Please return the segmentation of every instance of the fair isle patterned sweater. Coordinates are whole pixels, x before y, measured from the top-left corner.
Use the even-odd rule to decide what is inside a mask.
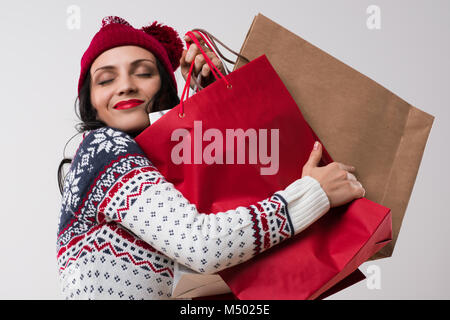
[[[306,176],[297,180],[286,188],[275,193],[270,197],[252,205],[214,214],[201,213],[169,182],[164,178],[146,157],[135,141],[127,134],[109,126],[85,133],[65,179],[57,241],[57,261],[62,292],[66,299],[171,299],[175,263],[179,263],[199,273],[212,274],[245,261],[305,229],[329,210],[329,199],[316,179]]]

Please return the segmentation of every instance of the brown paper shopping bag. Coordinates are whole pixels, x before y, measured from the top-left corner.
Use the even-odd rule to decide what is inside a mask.
[[[174,280],[172,292],[172,298],[181,299],[219,295],[231,292],[230,289],[219,275],[215,274],[207,275],[198,273],[176,262],[174,270]]]
[[[353,165],[357,168],[357,177],[366,189],[366,198],[391,209],[393,240],[371,258],[377,259],[391,256],[395,245],[415,181],[434,117],[411,105],[374,81],[259,13],[254,19],[241,49],[240,54],[252,60],[261,55],[266,55],[298,105],[305,119],[322,142],[334,160]],[[243,59],[238,58],[235,69],[246,63]]]

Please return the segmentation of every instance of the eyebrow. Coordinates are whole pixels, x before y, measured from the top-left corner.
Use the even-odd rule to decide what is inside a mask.
[[[152,64],[156,64],[153,60],[147,59],[139,59],[132,62],[131,65],[134,66],[144,61],[148,61],[154,63]],[[112,65],[106,65],[108,66],[103,66],[98,68],[94,71],[93,76],[98,70],[107,69],[113,69],[116,67]]]

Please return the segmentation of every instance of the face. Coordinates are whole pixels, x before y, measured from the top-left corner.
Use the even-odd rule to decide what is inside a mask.
[[[137,46],[122,46],[113,48],[102,53],[93,63],[90,70],[91,79],[90,96],[92,106],[97,110],[97,119],[103,121],[109,126],[116,128],[128,133],[133,133],[141,131],[150,125],[148,113],[152,109],[154,97],[161,87],[161,81],[156,62],[155,56],[147,50]],[[128,101],[131,103],[122,103],[121,107],[116,104]]]

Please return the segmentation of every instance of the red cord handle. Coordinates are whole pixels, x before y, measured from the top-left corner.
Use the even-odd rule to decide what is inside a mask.
[[[202,48],[198,40],[195,36],[193,32],[189,31],[186,34],[198,47],[206,61],[211,71],[216,79],[217,81],[220,78],[224,80],[228,89],[232,88],[231,84],[228,81],[225,77],[210,59]],[[194,64],[195,64],[195,59],[191,65],[188,74],[185,85],[183,89],[182,95],[180,101],[180,109],[181,109],[179,114],[180,118],[184,118],[184,108],[183,101],[189,97],[191,76],[192,76]],[[214,54],[216,54],[214,50],[209,42],[200,31],[194,31],[198,33],[205,42],[205,43]],[[188,43],[187,45],[189,49],[190,44]]]

